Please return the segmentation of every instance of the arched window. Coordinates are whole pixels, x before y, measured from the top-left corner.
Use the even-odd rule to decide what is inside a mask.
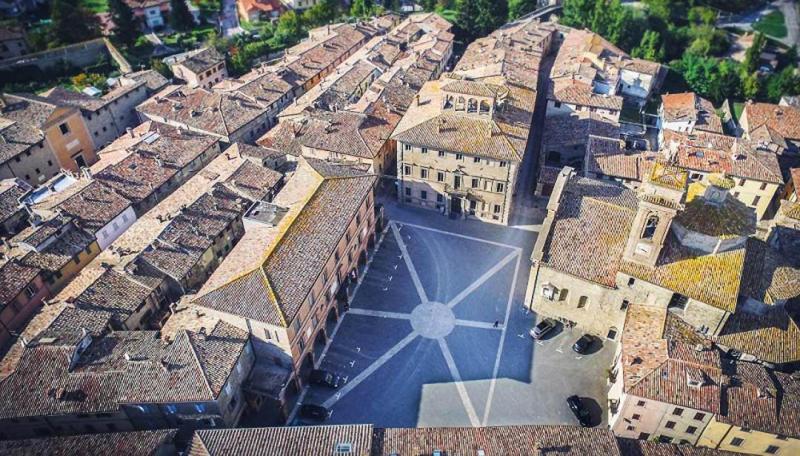
[[[453,97],[451,96],[446,96],[445,98],[444,109],[452,109],[453,107]]]
[[[490,104],[486,101],[481,101],[480,104],[480,108],[479,113],[482,114],[488,114],[490,111]]]
[[[647,220],[642,234],[642,239],[653,239],[659,220],[656,215],[650,215]]]
[[[467,111],[470,113],[477,113],[478,109],[478,104],[477,100],[473,99],[469,99],[468,102],[468,107]]]
[[[466,99],[463,97],[459,97],[456,102],[455,109],[457,111],[464,111],[466,107]]]

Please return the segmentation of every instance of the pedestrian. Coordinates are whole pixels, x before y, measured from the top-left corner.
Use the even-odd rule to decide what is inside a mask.
[[[496,328],[500,327],[499,326],[499,321],[496,320],[494,323],[493,327]]]

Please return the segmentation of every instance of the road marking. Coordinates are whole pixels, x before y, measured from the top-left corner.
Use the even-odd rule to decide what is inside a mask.
[[[456,319],[455,322],[456,325],[460,326],[484,329],[501,330],[503,329],[499,327],[494,327],[493,323],[489,323],[485,322],[468,320]]]
[[[445,359],[458,392],[461,398],[462,403],[467,413],[473,427],[480,427],[480,422],[470,399],[451,353],[443,337],[438,339],[439,346]]]
[[[385,353],[376,359],[375,361],[339,390],[340,398],[332,397],[330,398],[321,405],[329,409],[356,387],[390,359],[404,348],[419,335],[413,331],[403,339],[392,347]]]
[[[475,237],[465,235],[458,233],[433,228],[415,224],[403,222],[403,225],[411,226],[416,228],[435,232],[452,236],[476,241],[507,248],[517,251],[521,252],[522,248],[518,247],[493,241]]]
[[[446,305],[451,309],[454,307],[484,283],[507,264],[516,257],[519,258],[519,252],[516,251],[509,254],[466,288],[463,290]]]
[[[373,310],[357,308],[352,308],[348,311],[354,315],[373,316],[371,317],[388,318],[410,320],[411,317],[410,314],[405,314],[396,312],[382,311]]]
[[[517,260],[515,266],[514,273],[509,293],[503,327],[496,357],[486,405],[482,422],[484,426],[487,424],[495,390],[497,377],[505,341],[506,329],[510,316],[517,279],[520,266],[520,261],[521,255],[517,255]]]
[[[400,249],[404,260],[420,299],[422,303],[428,303],[428,298],[423,288],[417,272],[412,263],[405,244],[403,241],[398,229],[394,223],[389,222]]]

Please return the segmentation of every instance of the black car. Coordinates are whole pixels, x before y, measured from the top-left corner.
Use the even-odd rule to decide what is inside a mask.
[[[341,376],[337,374],[324,370],[316,369],[311,371],[310,378],[310,382],[313,384],[324,386],[332,388],[339,388],[341,381]]]
[[[587,409],[583,405],[582,400],[577,395],[573,395],[567,398],[567,402],[571,410],[578,420],[582,427],[590,427],[590,415]]]
[[[592,336],[585,334],[575,342],[572,348],[576,353],[580,354],[584,354],[589,349],[593,342]]]
[[[301,417],[311,419],[318,421],[323,421],[327,419],[329,412],[325,407],[319,405],[311,404],[303,404],[300,409],[299,413]]]
[[[532,338],[537,340],[541,338],[556,327],[556,321],[550,318],[546,318],[538,323],[535,327],[531,329],[529,333]]]

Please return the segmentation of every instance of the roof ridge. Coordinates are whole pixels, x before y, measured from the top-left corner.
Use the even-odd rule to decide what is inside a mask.
[[[214,398],[215,395],[208,380],[208,376],[198,355],[195,348],[191,338],[188,330],[185,329],[181,331],[185,337],[191,353],[197,363],[200,370],[203,375],[203,379],[206,386],[212,398]],[[213,332],[213,330],[209,332]]]

